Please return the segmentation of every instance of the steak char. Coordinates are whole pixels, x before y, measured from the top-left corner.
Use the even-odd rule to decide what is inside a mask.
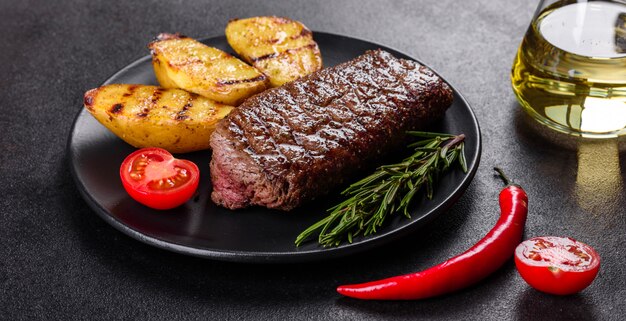
[[[288,211],[304,202],[326,193],[353,176],[359,169],[372,166],[372,162],[405,142],[405,131],[422,128],[442,117],[452,102],[452,92],[449,86],[429,69],[413,61],[399,59],[384,50],[366,51],[366,53],[350,61],[320,71],[249,98],[218,125],[211,137],[212,157],[210,166],[213,189],[211,197],[217,204],[232,209],[256,205]]]

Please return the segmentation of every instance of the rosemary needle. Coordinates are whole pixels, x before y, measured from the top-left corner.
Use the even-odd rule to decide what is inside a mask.
[[[464,172],[468,172],[464,152],[464,134],[456,135],[426,132],[411,131],[406,133],[422,139],[407,146],[413,149],[413,154],[396,164],[381,166],[372,174],[351,185],[341,193],[346,199],[328,210],[329,215],[303,231],[294,241],[297,247],[318,231],[318,243],[326,247],[339,245],[343,241],[351,242],[355,236],[374,234],[383,224],[388,216],[398,212],[410,219],[409,209],[411,201],[419,190],[424,187],[427,198],[432,199],[434,189],[433,186],[439,175],[447,170],[456,162]]]

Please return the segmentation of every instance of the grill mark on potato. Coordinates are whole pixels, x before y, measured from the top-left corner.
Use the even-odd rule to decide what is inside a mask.
[[[252,62],[257,62],[259,61],[277,57],[286,53],[289,53],[299,51],[305,49],[316,48],[317,44],[313,42],[313,43],[308,44],[297,48],[289,49],[279,53],[272,53],[251,59]]]
[[[150,103],[151,103],[150,109],[151,109],[157,106],[160,99],[162,97],[163,91],[161,88],[157,87],[154,91],[150,99]]]
[[[131,85],[130,87],[129,85],[127,92],[122,95],[124,97],[129,97],[133,95],[135,91],[138,87],[137,85]]]
[[[148,106],[143,106],[139,112],[135,114],[138,118],[143,118],[147,117],[152,109],[157,108],[160,100],[163,94],[163,89],[159,87],[155,87],[153,92],[151,96],[145,100],[143,100],[149,104]],[[129,89],[130,94],[128,93],[124,94],[125,97],[130,96],[135,90],[139,86],[130,86]]]
[[[161,33],[156,37],[155,41],[152,41],[155,43],[161,41],[176,39],[183,39],[188,38],[188,37],[179,33],[169,34],[171,33]]]
[[[299,35],[293,36],[292,35],[292,39],[296,39],[301,37],[306,36],[312,35],[312,31],[307,28],[303,28],[300,33]]]
[[[174,119],[178,121],[183,121],[189,118],[190,117],[186,114],[189,109],[193,106],[195,100],[196,100],[198,96],[199,95],[191,93],[189,98],[187,102],[180,111],[176,113],[176,115]]]
[[[114,114],[117,114],[122,112],[124,105],[120,103],[116,103],[118,104],[114,104],[110,109],[110,112]]]
[[[300,33],[289,37],[290,40],[296,40],[300,38],[309,36],[313,33],[311,31],[305,28],[303,28]],[[273,39],[269,39],[264,42],[271,44],[275,44],[284,39],[280,39],[274,38]]]
[[[242,83],[247,83],[251,82],[264,81],[266,80],[266,76],[262,74],[258,76],[251,78],[242,79],[222,80],[218,80],[216,83],[217,86],[232,85]]]
[[[150,109],[147,107],[143,107],[145,108],[142,108],[141,112],[137,113],[136,116],[140,118],[144,118],[148,116]]]
[[[189,58],[191,59],[186,59],[182,61],[174,63],[172,62],[168,62],[168,65],[173,68],[182,68],[189,65],[199,64],[203,64],[204,63],[203,60],[202,60],[198,58],[193,59]]]
[[[91,112],[95,111],[94,110],[94,106],[95,96],[97,95],[98,89],[99,88],[94,88],[96,89],[92,89],[86,92],[84,96],[84,106]]]
[[[255,58],[251,58],[251,61],[254,62],[260,61],[263,60],[272,58],[277,56],[279,54],[275,53],[270,53],[272,54],[268,54]]]
[[[183,60],[174,62],[170,61],[167,61],[168,66],[172,68],[176,68],[181,69],[186,67],[186,66],[199,64],[203,64],[208,63],[203,60],[199,58],[195,57],[190,57]],[[215,58],[208,62],[210,64],[219,64],[219,60],[227,60],[235,57],[227,53],[223,52],[220,56]]]
[[[186,111],[187,110],[182,110],[178,112],[175,118],[176,121],[183,121],[189,118],[189,116],[184,114]]]

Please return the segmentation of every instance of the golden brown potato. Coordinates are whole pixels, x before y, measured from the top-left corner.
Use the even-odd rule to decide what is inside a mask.
[[[87,91],[84,96],[84,107],[101,123],[119,137],[131,145],[138,148],[147,147],[161,147],[173,153],[182,153],[205,149],[209,149],[209,138],[215,127],[216,123],[227,115],[234,107],[217,103],[207,98],[178,89],[166,89],[154,86],[140,85],[112,84]]]
[[[246,98],[264,90],[268,87],[268,78],[256,69],[223,51],[205,45],[193,39],[177,34],[160,34],[157,39],[148,45],[151,50],[154,70],[158,81],[165,88],[180,88],[206,97],[228,105],[238,105]]]
[[[276,87],[318,70],[322,68],[322,58],[317,43],[313,40],[312,32],[301,23],[287,18],[272,17],[255,17],[229,21],[225,31],[228,43],[243,59],[261,71],[269,77],[271,86]]]

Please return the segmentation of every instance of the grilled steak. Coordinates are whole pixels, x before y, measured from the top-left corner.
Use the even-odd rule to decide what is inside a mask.
[[[452,92],[449,86],[429,69],[415,62],[396,58],[386,51],[378,50],[368,52],[350,61],[318,72],[249,98],[218,125],[210,140],[213,153],[210,165],[213,187],[212,198],[217,204],[232,209],[256,205],[285,210],[293,209],[303,202],[324,194],[364,167],[371,167],[372,162],[405,141],[405,131],[421,128],[429,123],[442,117],[452,101]]]

